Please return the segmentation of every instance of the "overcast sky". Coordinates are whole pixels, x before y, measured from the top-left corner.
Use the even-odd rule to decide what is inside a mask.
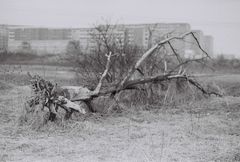
[[[234,54],[240,56],[240,0],[0,0],[0,24],[30,25],[52,27],[88,27],[94,24],[104,22],[101,20],[109,20],[113,23],[140,23],[175,22],[186,22],[191,24],[192,29],[201,29],[205,34],[214,36],[214,47],[215,53],[219,53]]]

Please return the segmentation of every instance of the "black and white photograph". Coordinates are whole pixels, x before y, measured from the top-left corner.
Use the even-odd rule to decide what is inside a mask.
[[[0,0],[0,162],[240,162],[240,0]]]

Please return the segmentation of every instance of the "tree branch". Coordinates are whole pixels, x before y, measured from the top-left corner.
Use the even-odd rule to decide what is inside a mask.
[[[106,67],[101,77],[97,86],[93,92],[94,95],[97,95],[99,92],[101,88],[103,80],[105,79],[110,68],[110,64],[111,60],[112,52],[108,53],[110,54],[106,54],[107,60]]]
[[[135,65],[131,68],[126,76],[120,83],[119,89],[120,89],[125,86],[124,85],[131,77],[134,73],[139,67],[142,63],[147,58],[153,53],[154,53],[156,49],[161,47],[163,45],[167,43],[169,43],[170,47],[172,48],[171,42],[170,44],[169,41],[176,39],[181,39],[181,40],[185,38],[185,37],[189,35],[193,35],[195,38],[195,36],[192,32],[188,32],[186,33],[185,33],[180,36],[173,36],[168,38],[161,41],[157,44],[155,45],[143,54],[141,58],[137,61]],[[196,40],[201,50],[203,50],[199,43],[197,39]],[[209,55],[206,52],[207,56]],[[174,48],[173,51],[174,52],[175,52]],[[178,57],[176,58],[180,59]],[[175,55],[177,56],[179,55]]]

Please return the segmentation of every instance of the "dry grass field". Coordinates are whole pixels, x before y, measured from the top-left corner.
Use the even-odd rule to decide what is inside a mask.
[[[222,98],[214,97],[176,106],[163,106],[148,110],[144,107],[137,107],[131,106],[121,113],[103,114],[96,113],[88,115],[87,117],[81,117],[77,120],[62,121],[58,123],[49,122],[39,130],[34,130],[30,127],[25,125],[19,126],[18,118],[22,111],[24,101],[26,97],[30,95],[30,90],[24,77],[21,78],[26,71],[30,70],[50,78],[63,84],[73,84],[74,74],[70,72],[65,68],[47,67],[43,74],[42,67],[34,67],[21,67],[22,72],[17,73],[20,68],[11,73],[2,71],[0,85],[0,161],[31,162],[37,162],[74,161],[78,162],[85,161],[134,161],[139,162],[143,161],[176,162],[180,161],[185,162],[207,162],[211,161],[222,162],[231,162],[240,161],[240,82],[240,75],[225,75],[209,77],[203,79],[217,84],[222,88],[226,95]]]

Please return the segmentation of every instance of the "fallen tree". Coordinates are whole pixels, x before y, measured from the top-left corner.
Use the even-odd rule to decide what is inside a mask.
[[[109,53],[105,54],[106,59],[106,63],[104,72],[103,72],[95,89],[91,90],[87,88],[82,86],[76,87],[70,86],[60,87],[56,84],[45,80],[39,76],[34,76],[28,75],[31,79],[32,90],[34,91],[34,95],[31,99],[26,102],[29,107],[34,107],[34,105],[41,105],[42,108],[47,107],[50,113],[49,120],[54,121],[57,115],[58,109],[61,108],[65,110],[65,119],[69,119],[74,111],[84,114],[86,114],[88,110],[93,111],[92,105],[91,103],[93,99],[102,96],[106,96],[113,97],[123,91],[128,90],[140,90],[139,85],[143,85],[151,83],[158,84],[163,82],[172,80],[181,79],[187,82],[201,91],[204,95],[209,96],[211,95],[222,96],[222,95],[216,92],[210,92],[204,89],[204,87],[195,79],[196,75],[192,75],[187,74],[186,69],[187,65],[193,62],[203,63],[205,59],[210,58],[206,51],[202,48],[198,40],[193,32],[183,33],[181,36],[173,36],[165,39],[161,41],[145,52],[128,71],[122,79],[112,83],[107,83],[107,85],[103,86],[105,80],[108,74],[111,67],[111,59],[119,55],[119,53],[114,53],[114,51],[108,51]],[[156,53],[167,46],[172,50],[173,56],[177,61],[176,65],[172,66],[169,68],[166,61],[164,61],[164,71],[153,76],[144,76],[140,78],[133,78],[134,73],[139,70],[146,59],[147,59]],[[172,41],[181,40],[189,36],[193,37],[197,45],[203,53],[202,57],[197,59],[184,59],[174,48]],[[161,56],[163,60],[170,55],[166,54],[163,56]],[[88,109],[82,107],[81,103],[87,105]]]

